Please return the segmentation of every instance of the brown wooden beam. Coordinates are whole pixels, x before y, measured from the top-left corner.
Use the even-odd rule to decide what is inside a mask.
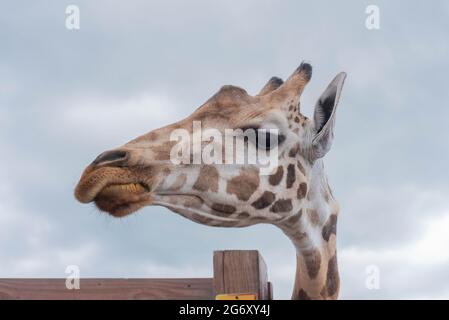
[[[119,299],[188,299],[203,300],[214,299],[213,290],[213,280],[209,278],[185,279],[90,279],[87,278],[80,279],[80,289],[67,289],[65,285],[65,279],[14,279],[0,279],[0,299],[67,300],[89,300],[98,299],[102,300]]]

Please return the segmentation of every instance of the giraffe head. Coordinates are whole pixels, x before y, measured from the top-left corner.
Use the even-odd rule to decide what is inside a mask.
[[[271,78],[256,96],[252,96],[239,87],[225,86],[185,119],[149,132],[115,149],[101,153],[84,171],[75,191],[76,198],[83,203],[94,202],[99,209],[117,217],[125,216],[147,205],[159,205],[201,224],[224,227],[242,227],[260,223],[281,224],[286,221],[293,222],[309,191],[309,184],[315,163],[329,150],[332,142],[336,106],[339,98],[345,74],[337,74],[317,102],[312,120],[300,113],[299,97],[312,75],[312,66],[303,62],[285,82],[275,77]],[[255,152],[259,149],[276,149],[277,164],[269,174],[261,175],[261,165],[247,162],[218,164],[214,163],[173,163],[173,149],[180,145],[172,139],[173,132],[182,130],[194,141],[198,131],[194,122],[200,123],[202,132],[216,133],[226,137],[226,129],[254,130],[256,139],[236,135],[235,140],[243,139],[246,152]],[[190,146],[190,161],[211,145],[203,141],[197,150]],[[262,133],[267,143],[262,145],[257,139]],[[230,151],[222,147],[224,153]]]

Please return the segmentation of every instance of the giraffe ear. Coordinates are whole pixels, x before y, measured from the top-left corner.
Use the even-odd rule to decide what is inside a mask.
[[[334,78],[320,97],[315,105],[314,118],[314,137],[312,143],[313,152],[314,158],[321,158],[330,150],[332,143],[334,133],[333,133],[335,122],[336,109],[340,96],[344,81],[347,73],[341,72]]]

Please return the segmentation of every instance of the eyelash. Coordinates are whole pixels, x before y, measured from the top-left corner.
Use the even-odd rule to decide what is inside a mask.
[[[259,150],[261,148],[266,150],[270,150],[275,146],[272,142],[273,140],[277,138],[277,144],[278,146],[282,144],[285,140],[286,139],[285,135],[279,134],[278,135],[270,133],[269,130],[266,130],[265,135],[265,142],[266,142],[264,146],[259,145],[259,128],[253,128],[250,127],[246,128],[242,128],[243,131],[250,129],[254,130],[256,133],[255,141],[254,143]],[[244,140],[247,140],[246,136]]]

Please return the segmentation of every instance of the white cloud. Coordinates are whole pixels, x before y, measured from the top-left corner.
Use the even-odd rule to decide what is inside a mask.
[[[343,239],[343,245],[348,246],[355,243],[359,245],[378,247],[401,243],[415,238],[416,234],[422,233],[425,225],[429,220],[433,219],[449,208],[449,202],[448,198],[449,190],[429,189],[424,189],[419,185],[409,183],[404,185],[398,182],[392,185],[385,185],[372,183],[344,189],[344,193],[336,199],[340,201],[341,213],[339,217],[339,232]]]
[[[449,262],[449,250],[446,249],[449,242],[449,212],[440,216],[430,218],[426,223],[425,231],[416,239],[404,243],[396,244],[392,243],[390,247],[384,247],[376,249],[362,248],[356,246],[349,246],[340,251],[341,262],[347,264],[365,262],[368,264],[384,264],[384,263],[401,265],[405,264],[408,266],[421,266],[444,265]]]
[[[64,277],[65,273],[66,267],[70,265],[76,265],[80,267],[81,273],[85,269],[91,268],[92,264],[97,263],[96,259],[99,253],[99,248],[92,243],[78,244],[73,248],[65,246],[64,247],[46,243],[47,244],[30,246],[26,254],[23,253],[15,258],[14,261],[9,260],[0,267],[0,277]]]
[[[375,248],[354,245],[342,248],[339,252],[339,263],[342,276],[342,288],[343,298],[400,298],[404,299],[427,298],[449,298],[449,284],[449,273],[444,271],[439,280],[432,274],[441,270],[446,270],[449,260],[449,252],[446,247],[449,242],[449,208],[443,213],[430,215],[428,221],[424,223],[425,227],[423,232],[417,235],[416,239]],[[368,290],[365,286],[367,274],[365,273],[366,267],[372,265],[377,266],[380,271],[380,282],[381,286],[379,291]],[[417,290],[411,290],[414,286]]]
[[[112,143],[117,143],[126,139],[130,140],[151,130],[170,123],[180,119],[181,113],[176,104],[171,100],[164,96],[147,94],[142,94],[122,100],[112,99],[105,97],[78,97],[68,100],[63,108],[57,111],[56,117],[52,117],[53,123],[53,129],[58,131],[62,130],[78,140],[80,139],[106,141]]]
[[[92,243],[80,243],[78,239],[74,239],[74,244],[70,246],[53,242],[51,240],[51,235],[55,232],[56,226],[49,218],[42,215],[35,211],[26,211],[21,208],[15,195],[6,185],[0,185],[0,262],[0,277],[22,277],[50,275],[56,275],[63,276],[66,265],[74,264],[87,267],[93,263],[98,251],[98,246]],[[14,245],[18,246],[19,248],[14,249]],[[64,227],[69,230],[69,225]],[[69,232],[64,235],[70,236]]]
[[[0,244],[8,239],[12,239],[15,235],[20,234],[21,236],[21,241],[25,242],[28,244],[32,245],[42,240],[42,236],[51,231],[51,226],[50,222],[38,215],[33,216],[33,214],[23,212],[17,203],[19,202],[15,195],[5,182],[0,185]]]

